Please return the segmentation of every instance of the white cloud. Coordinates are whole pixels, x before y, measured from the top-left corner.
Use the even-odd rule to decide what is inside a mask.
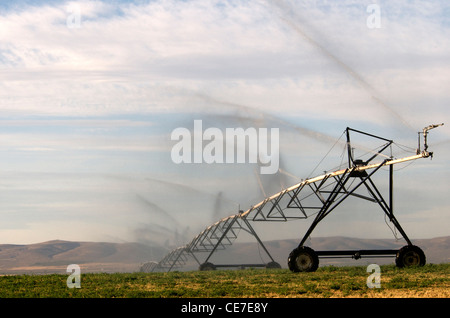
[[[214,167],[175,167],[152,155],[156,152],[166,152],[171,146],[165,138],[173,125],[191,125],[191,118],[179,119],[183,112],[217,115],[217,122],[237,123],[266,120],[286,128],[298,125],[283,143],[294,170],[290,173],[303,177],[310,169],[301,158],[321,157],[323,149],[295,136],[307,133],[304,127],[334,136],[336,128],[355,123],[362,127],[376,127],[384,137],[412,140],[415,147],[417,129],[434,122],[444,122],[448,114],[450,67],[450,29],[444,13],[448,8],[447,2],[381,1],[381,29],[368,29],[366,22],[368,1],[182,1],[171,0],[113,4],[102,1],[78,1],[30,6],[7,10],[0,14],[0,110],[2,115],[0,137],[0,149],[3,153],[1,171],[51,171],[66,172],[95,171],[124,173],[155,172],[160,176],[191,184],[194,180],[214,190],[221,188],[220,182],[227,183],[232,194],[255,183],[248,180],[237,187],[235,176],[225,180],[219,177],[224,172]],[[71,6],[79,6],[81,22],[80,28],[68,28],[67,23]],[[450,129],[447,124],[435,134],[443,143],[450,135]],[[118,153],[114,158],[107,155],[112,151]],[[95,204],[87,209],[95,214]],[[448,166],[439,161],[444,170]]]
[[[98,1],[78,1],[54,6],[46,5],[3,14],[4,26],[0,35],[0,53],[2,64],[0,95],[3,110],[63,114],[95,114],[190,109],[196,105],[186,105],[186,100],[199,91],[223,100],[230,96],[235,102],[270,111],[274,109],[320,118],[326,111],[331,118],[385,122],[394,109],[410,122],[420,122],[425,112],[417,104],[411,113],[408,108],[417,100],[423,101],[431,93],[441,109],[447,98],[446,83],[450,77],[448,65],[449,48],[449,30],[439,23],[441,2],[435,6],[403,3],[382,3],[382,29],[367,29],[366,3],[350,1],[337,4],[318,1],[309,4],[305,2],[269,1],[232,3],[192,1],[158,1],[145,4],[109,4]],[[79,6],[82,24],[78,29],[67,28],[66,21],[70,5]],[[362,116],[365,109],[372,109],[371,119]],[[373,95],[382,100],[386,107],[374,102]]]

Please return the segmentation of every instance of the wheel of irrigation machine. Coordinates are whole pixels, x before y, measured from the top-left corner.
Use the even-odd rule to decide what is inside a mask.
[[[215,265],[213,263],[207,262],[205,263],[204,263],[199,266],[199,270],[202,271],[211,271],[216,269]]]
[[[424,266],[426,263],[426,258],[424,252],[418,247],[414,245],[408,245],[401,248],[397,253],[395,262],[397,267],[404,268],[402,267],[419,266]]]
[[[312,272],[316,271],[319,265],[319,260],[318,256],[314,250],[308,247],[302,246],[293,250],[290,254],[288,258],[288,266],[291,271],[296,272]]]

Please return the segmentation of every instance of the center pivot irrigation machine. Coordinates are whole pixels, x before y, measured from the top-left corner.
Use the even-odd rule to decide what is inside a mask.
[[[297,247],[288,255],[288,268],[294,272],[313,272],[319,267],[319,258],[337,258],[348,257],[356,259],[364,257],[396,257],[395,262],[398,267],[421,266],[426,263],[425,253],[412,243],[394,215],[393,204],[393,165],[423,158],[432,157],[433,153],[428,151],[427,137],[428,131],[444,124],[426,126],[419,134],[419,144],[414,155],[395,159],[389,151],[394,141],[350,128],[346,128],[343,134],[346,138],[344,149],[348,162],[345,167],[316,177],[306,179],[267,198],[245,211],[240,210],[238,213],[222,219],[206,228],[186,245],[173,250],[160,261],[144,264],[142,271],[169,271],[185,266],[190,256],[198,263],[200,270],[210,270],[220,267],[252,267],[281,268],[268,251],[252,226],[250,222],[275,222],[302,219],[315,215],[314,219]],[[408,244],[398,250],[348,250],[316,251],[304,245],[308,238],[319,223],[349,197],[354,197],[376,203]],[[233,244],[241,229],[253,236],[271,260],[268,264],[230,264],[222,265],[212,264],[209,260],[215,252]],[[363,155],[356,156],[353,139],[357,135],[380,145],[374,150],[366,150]],[[383,195],[375,183],[374,176],[377,172],[388,169],[387,194]],[[423,135],[423,151],[420,142],[420,135]],[[200,262],[199,254],[207,256]]]

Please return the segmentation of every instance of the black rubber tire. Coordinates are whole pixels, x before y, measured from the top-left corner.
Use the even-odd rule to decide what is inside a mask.
[[[216,270],[216,268],[214,264],[209,262],[205,262],[207,263],[204,263],[199,266],[199,270],[202,271],[207,271]]]
[[[401,248],[397,253],[395,262],[397,267],[401,268],[405,267],[418,266],[424,266],[426,263],[426,258],[424,252],[418,247],[414,245],[408,245]]]
[[[319,260],[318,256],[313,249],[308,247],[302,246],[293,250],[290,254],[288,258],[288,266],[291,271],[296,272],[312,272],[316,271],[319,265]]]
[[[265,265],[266,270],[267,269],[281,269],[281,265],[278,263],[274,261],[272,261],[270,262]]]

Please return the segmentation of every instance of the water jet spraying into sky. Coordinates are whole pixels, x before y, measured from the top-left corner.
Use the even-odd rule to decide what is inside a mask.
[[[402,116],[391,106],[386,103],[381,97],[379,92],[378,92],[359,74],[341,59],[339,58],[324,46],[314,39],[310,34],[306,32],[304,27],[301,24],[302,19],[298,13],[284,0],[269,0],[268,2],[275,10],[279,12],[279,19],[288,26],[319,51],[327,58],[332,61],[341,68],[344,72],[352,77],[369,95],[373,101],[384,109],[400,123],[411,131],[415,131],[415,130],[406,119]]]

